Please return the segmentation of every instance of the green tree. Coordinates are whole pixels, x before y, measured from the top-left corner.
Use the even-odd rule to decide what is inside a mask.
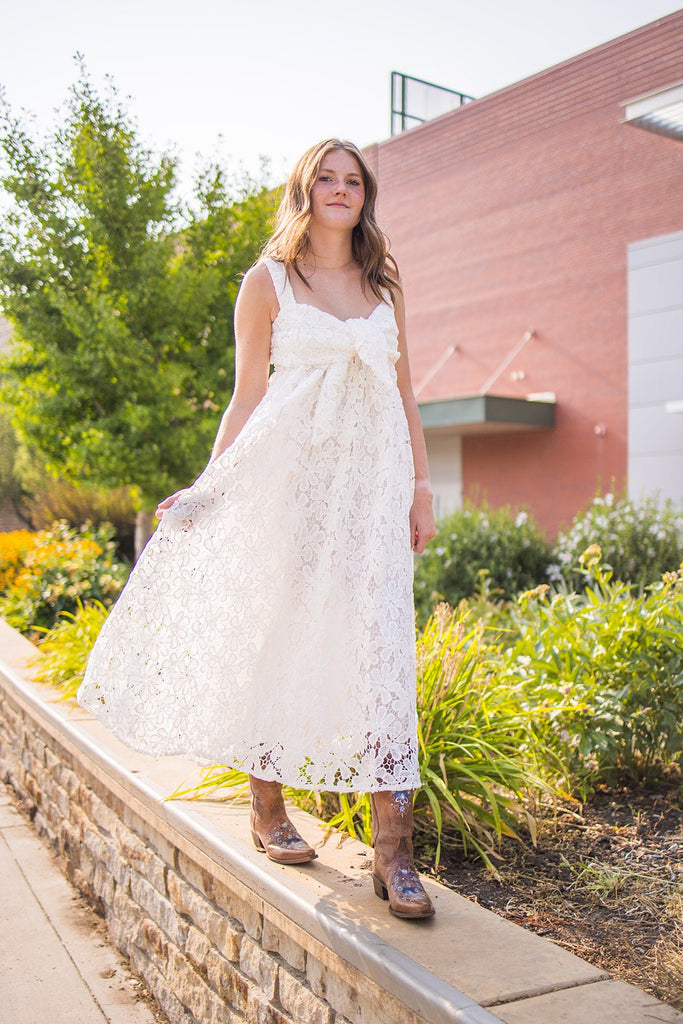
[[[140,516],[148,516],[158,499],[190,481],[206,463],[220,414],[229,399],[233,372],[233,307],[241,273],[253,262],[267,234],[276,196],[261,183],[250,181],[231,196],[223,170],[215,166],[206,169],[197,182],[194,210],[183,209],[176,197],[177,161],[167,154],[156,156],[139,141],[135,124],[111,82],[104,96],[95,89],[81,65],[80,77],[70,92],[62,122],[43,143],[37,143],[3,98],[0,104],[0,181],[8,208],[0,222],[0,303],[13,328],[14,341],[4,365],[2,394],[19,435],[53,473],[97,487],[135,486],[140,496]]]

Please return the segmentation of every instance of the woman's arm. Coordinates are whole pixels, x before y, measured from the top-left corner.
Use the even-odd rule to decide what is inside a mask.
[[[267,388],[270,359],[270,349],[272,324],[278,312],[278,306],[269,272],[264,264],[258,264],[246,274],[237,298],[234,317],[236,353],[235,384],[231,400],[222,418],[213,448],[210,461],[214,460],[233,443],[256,407],[264,396]]]
[[[213,461],[232,444],[265,394],[268,380],[272,323],[278,312],[278,305],[269,272],[264,264],[258,264],[245,275],[237,297],[234,320],[236,352],[235,384],[231,400],[222,418],[209,461]],[[180,490],[159,503],[156,514],[159,519],[185,491]]]
[[[410,524],[412,547],[415,552],[422,553],[428,541],[436,535],[433,507],[433,496],[429,479],[429,472],[425,441],[418,406],[413,392],[407,350],[405,324],[405,313],[403,295],[397,291],[394,298],[395,317],[398,328],[398,344],[400,356],[397,365],[397,379],[409,429],[415,472],[415,490],[410,516]]]

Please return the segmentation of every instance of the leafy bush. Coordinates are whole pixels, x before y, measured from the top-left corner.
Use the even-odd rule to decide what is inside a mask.
[[[0,612],[12,626],[23,631],[36,631],[54,626],[61,612],[76,612],[79,601],[100,601],[107,605],[112,604],[122,588],[127,576],[127,567],[116,561],[111,526],[102,526],[96,529],[84,527],[77,531],[69,528],[65,523],[56,523],[52,530],[36,533],[34,542],[24,555],[22,565],[9,586],[0,597]]]
[[[52,629],[44,631],[44,636],[40,643],[40,657],[36,659],[33,677],[35,681],[55,686],[61,690],[64,699],[74,697],[83,678],[89,654],[108,614],[108,608],[98,600],[85,605],[79,600],[75,613],[62,612],[56,624]]]
[[[667,573],[641,595],[634,595],[628,585],[614,580],[611,571],[600,563],[600,547],[594,544],[580,559],[587,582],[585,594],[554,593],[544,586],[520,598],[526,629],[513,645],[501,650],[500,664],[495,670],[501,685],[517,686],[521,680],[527,695],[529,709],[540,735],[567,765],[571,784],[585,795],[598,780],[613,783],[620,771],[632,778],[653,777],[665,766],[682,759],[683,744],[683,569]]]
[[[617,498],[612,494],[595,497],[589,508],[577,515],[568,531],[559,534],[555,547],[557,565],[552,567],[551,576],[556,582],[563,578],[572,589],[582,589],[590,577],[577,568],[581,554],[592,544],[600,545],[603,559],[611,568],[615,578],[642,588],[659,579],[664,572],[677,569],[683,559],[683,508],[669,500],[662,502],[652,497],[636,502],[626,498]]]
[[[423,623],[438,603],[446,602],[453,606],[476,593],[482,573],[486,573],[490,590],[509,600],[521,590],[527,590],[547,580],[547,568],[552,561],[552,550],[532,517],[524,510],[514,511],[507,507],[493,510],[484,504],[479,507],[467,506],[438,522],[437,534],[425,553],[416,560],[414,591],[419,621]]]
[[[417,698],[420,771],[422,787],[416,795],[415,810],[424,827],[437,835],[437,861],[443,824],[449,823],[460,832],[465,848],[472,846],[489,863],[497,841],[504,834],[514,836],[521,820],[531,828],[534,823],[527,810],[530,796],[550,789],[542,780],[542,767],[555,760],[549,749],[539,742],[521,685],[503,681],[491,670],[498,648],[487,638],[483,620],[475,620],[465,602],[455,611],[445,604],[438,607],[417,642],[418,676]]]
[[[117,547],[125,556],[132,558],[134,554],[134,543],[136,508],[136,496],[133,488],[118,488],[111,490],[79,486],[66,480],[55,479],[43,474],[35,484],[31,494],[23,498],[23,508],[33,526],[37,529],[50,529],[54,521],[64,521],[75,530],[87,523],[93,526],[109,524],[114,528]]]

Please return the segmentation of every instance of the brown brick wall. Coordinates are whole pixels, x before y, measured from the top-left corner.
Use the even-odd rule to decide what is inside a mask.
[[[463,443],[463,486],[465,495],[486,496],[493,504],[528,503],[546,528],[552,531],[590,499],[597,487],[624,486],[627,463],[627,246],[630,241],[683,229],[683,144],[622,124],[624,102],[680,81],[683,46],[683,12],[679,12],[382,144],[368,152],[380,178],[381,216],[404,276],[413,379],[420,382],[450,343],[460,348],[419,396],[420,402],[477,393],[528,328],[537,334],[489,390],[493,393],[521,396],[534,392],[555,391],[558,403],[557,427],[545,433],[466,437]],[[511,380],[512,371],[524,371],[524,380]],[[607,428],[603,437],[595,434],[597,424]]]

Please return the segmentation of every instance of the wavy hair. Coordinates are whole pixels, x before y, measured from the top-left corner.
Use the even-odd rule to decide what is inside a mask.
[[[354,227],[352,237],[352,254],[361,269],[361,279],[363,290],[369,289],[379,301],[385,301],[385,289],[393,296],[401,288],[397,264],[389,252],[388,241],[376,221],[375,208],[378,188],[376,178],[360,150],[351,142],[330,137],[315,145],[305,152],[295,165],[286,184],[285,192],[277,213],[274,232],[262,251],[262,257],[269,257],[284,263],[287,269],[292,268],[306,285],[311,288],[297,265],[308,253],[310,248],[309,227],[312,215],[311,192],[317,178],[322,161],[331,151],[342,150],[351,154],[359,164],[365,192],[365,198],[358,224]]]

